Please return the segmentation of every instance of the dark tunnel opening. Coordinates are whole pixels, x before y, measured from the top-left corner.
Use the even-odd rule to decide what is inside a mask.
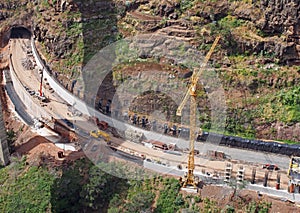
[[[10,38],[19,38],[30,39],[32,34],[27,28],[20,26],[16,27],[13,27],[11,30]]]

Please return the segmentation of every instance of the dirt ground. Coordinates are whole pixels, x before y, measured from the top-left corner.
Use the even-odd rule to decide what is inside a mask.
[[[64,160],[75,160],[79,158],[84,157],[84,153],[80,152],[65,151],[59,148],[45,138],[34,133],[29,129],[20,134],[16,142],[16,150],[14,155],[19,156],[27,155],[27,162],[31,165],[39,165],[43,163],[58,163]],[[58,158],[58,151],[63,151],[65,158]]]
[[[227,204],[241,210],[238,212],[246,212],[242,207],[251,202],[260,203],[265,202],[272,203],[269,213],[291,213],[300,212],[300,208],[294,204],[287,202],[282,201],[277,198],[264,195],[259,196],[256,191],[244,190],[237,191],[236,196],[233,196],[233,189],[229,187],[224,187],[218,186],[208,185],[203,187],[200,192],[202,199],[208,198],[216,202],[216,205],[220,208],[225,208]],[[203,203],[201,203],[200,207],[203,207]]]

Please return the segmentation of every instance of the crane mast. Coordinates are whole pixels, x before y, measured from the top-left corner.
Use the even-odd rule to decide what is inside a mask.
[[[183,180],[183,187],[191,186],[195,188],[197,187],[197,181],[195,181],[194,172],[195,165],[194,162],[194,145],[196,134],[196,106],[197,108],[196,99],[197,93],[196,89],[198,81],[203,70],[210,58],[221,36],[217,36],[212,46],[206,56],[198,71],[194,70],[193,74],[191,78],[191,84],[188,89],[183,99],[176,112],[177,117],[182,115],[182,111],[189,97],[190,97],[190,133],[189,137],[190,141],[189,147],[188,166],[188,170],[186,176]]]

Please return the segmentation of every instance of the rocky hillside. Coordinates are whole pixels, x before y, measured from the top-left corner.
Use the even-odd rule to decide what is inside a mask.
[[[133,0],[129,1],[117,0],[94,0],[90,1],[78,0],[46,0],[38,1],[20,0],[11,0],[0,3],[1,38],[2,46],[5,46],[10,27],[16,25],[24,25],[31,30],[39,44],[39,50],[44,56],[50,68],[59,74],[58,77],[64,85],[71,85],[71,81],[79,76],[83,65],[101,48],[122,38],[147,33],[170,36],[189,43],[196,49],[204,54],[208,51],[216,35],[221,35],[221,41],[212,57],[213,65],[222,81],[226,94],[228,108],[226,130],[230,134],[235,134],[250,137],[296,141],[300,140],[299,86],[300,82],[300,71],[298,66],[300,61],[300,23],[299,19],[300,3],[296,0],[222,0],[218,1],[212,0],[205,1],[201,0],[180,1],[176,0]],[[210,119],[201,120],[206,128],[210,128]],[[161,64],[165,64],[170,62],[157,61]]]

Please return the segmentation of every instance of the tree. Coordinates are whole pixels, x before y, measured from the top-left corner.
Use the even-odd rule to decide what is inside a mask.
[[[246,212],[249,213],[268,213],[270,208],[271,208],[272,204],[272,203],[265,202],[265,201],[257,203],[253,201],[247,205],[246,208]]]
[[[222,213],[234,213],[235,211],[234,207],[233,207],[229,205],[227,205],[222,211]]]
[[[210,200],[209,198],[205,198],[204,201],[204,207],[201,212],[206,213],[216,213],[220,212],[220,210],[217,206],[215,201]]]
[[[16,139],[16,132],[12,129],[10,129],[6,132],[8,145],[9,149],[9,151],[11,154],[14,150],[14,143]]]
[[[234,179],[231,179],[228,184],[233,190],[233,192],[230,198],[230,201],[234,200],[232,199],[236,197],[237,193],[237,191],[242,189],[246,187],[246,183],[247,182],[243,181],[240,182]]]
[[[154,211],[158,213],[163,212],[168,212],[172,213],[177,211],[185,205],[185,201],[183,200],[182,195],[179,195],[180,185],[179,181],[173,178],[168,178],[163,180],[163,188],[160,192],[160,195],[157,201],[157,207]]]
[[[108,204],[108,200],[112,197],[112,195],[117,187],[116,182],[116,180],[111,175],[104,172],[94,165],[90,170],[89,175],[89,182],[83,186],[83,188],[80,194],[81,198],[81,203],[82,203],[87,206],[94,210],[99,210],[104,208]]]

